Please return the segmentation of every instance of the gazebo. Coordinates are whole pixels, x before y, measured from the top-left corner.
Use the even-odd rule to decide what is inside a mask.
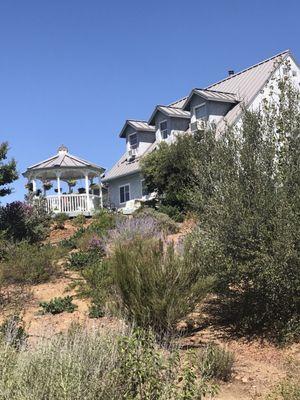
[[[79,214],[83,214],[87,216],[92,215],[96,209],[103,207],[102,192],[101,176],[105,169],[95,164],[72,155],[68,151],[67,147],[63,146],[59,147],[57,154],[28,168],[22,175],[28,179],[28,183],[26,186],[35,196],[39,196],[43,193],[46,200],[46,206],[48,211],[52,213],[66,213],[71,217]],[[75,188],[77,181],[84,179],[84,187],[79,188],[77,192]],[[55,194],[46,194],[53,186],[53,181],[56,182]],[[68,188],[68,192],[63,192],[62,187],[66,184]],[[37,181],[42,182],[42,189],[39,190]],[[99,184],[93,183],[96,178]]]

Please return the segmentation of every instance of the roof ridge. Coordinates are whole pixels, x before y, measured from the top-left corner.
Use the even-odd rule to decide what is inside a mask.
[[[210,90],[210,88],[216,85],[226,81],[235,77],[247,71],[265,63],[275,58],[283,55],[287,53],[290,53],[290,50],[288,49],[275,55],[269,58],[257,63],[253,65],[234,74],[220,80],[206,87],[206,89]]]
[[[171,107],[172,105],[180,102],[181,101],[185,100],[188,96],[185,96],[181,98],[176,101],[173,102],[168,105],[169,106]],[[179,106],[178,108],[180,108]]]
[[[208,91],[209,92],[220,93],[232,95],[236,95],[236,93],[232,92],[221,91],[219,90],[215,90],[204,88],[205,89],[201,88],[194,88],[194,90]]]
[[[147,121],[146,120],[132,119],[127,119],[126,121],[130,122],[128,121],[138,122],[142,122],[147,123]]]

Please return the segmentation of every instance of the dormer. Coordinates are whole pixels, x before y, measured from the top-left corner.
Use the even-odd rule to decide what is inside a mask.
[[[189,125],[190,119],[190,111],[185,111],[180,108],[175,107],[171,106],[166,106],[158,105],[155,109],[150,118],[148,122],[149,126],[154,126],[156,133],[156,140],[159,141],[165,140],[166,141],[172,141],[177,133],[183,132],[187,130]]]
[[[131,120],[127,120],[124,125],[122,130],[118,136],[126,139],[126,151],[128,155],[128,161],[133,161],[137,157],[142,155],[147,149],[155,140],[155,128],[149,125],[144,121]]]
[[[231,109],[238,103],[238,101],[235,94],[231,93],[210,90],[208,89],[199,89],[195,88],[197,89],[193,89],[183,105],[183,109],[190,112],[191,116],[191,124],[195,123],[195,122],[200,120],[207,121],[217,124],[228,112]]]

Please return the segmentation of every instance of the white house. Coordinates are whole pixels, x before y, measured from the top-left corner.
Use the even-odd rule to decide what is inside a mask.
[[[218,131],[222,132],[227,124],[232,125],[237,124],[241,117],[243,107],[257,110],[262,100],[267,97],[274,77],[289,73],[297,86],[300,86],[300,70],[290,51],[285,51],[237,73],[230,71],[226,78],[205,88],[193,88],[189,95],[169,105],[157,105],[148,121],[127,120],[120,134],[121,138],[126,140],[126,151],[113,167],[105,174],[102,180],[108,187],[108,194],[111,206],[120,209],[128,209],[133,200],[146,200],[149,196],[144,185],[139,163],[140,159],[151,152],[162,141],[172,142],[177,134],[194,131],[198,129],[202,129],[210,123],[214,123]],[[290,70],[286,70],[286,61],[290,62]]]

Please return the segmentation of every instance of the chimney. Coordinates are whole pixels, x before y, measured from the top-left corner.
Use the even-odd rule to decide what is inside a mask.
[[[230,76],[234,75],[235,71],[234,73],[234,70],[229,70],[228,72],[228,76]]]

